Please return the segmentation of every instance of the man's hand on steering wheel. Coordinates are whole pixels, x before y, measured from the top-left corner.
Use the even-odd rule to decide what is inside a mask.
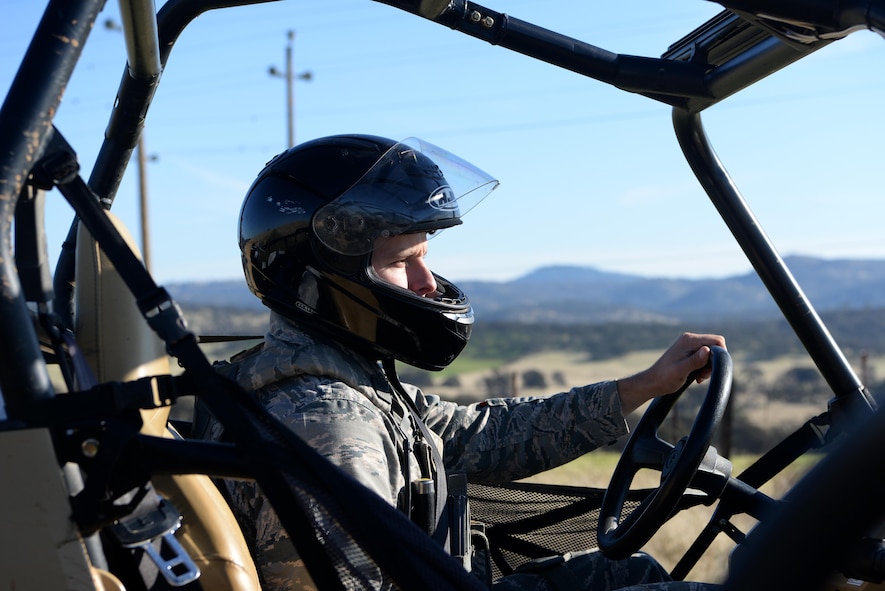
[[[681,335],[669,349],[649,368],[632,376],[618,380],[618,388],[621,400],[622,414],[626,416],[650,399],[675,392],[687,381],[692,372],[699,371],[695,378],[698,384],[709,378],[711,369],[708,365],[710,358],[710,347],[715,346],[725,349],[725,337],[713,334],[697,334],[685,332]]]

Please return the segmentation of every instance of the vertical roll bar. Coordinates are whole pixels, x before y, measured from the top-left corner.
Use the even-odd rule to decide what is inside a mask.
[[[704,130],[699,113],[674,108],[672,117],[675,131],[684,155],[699,181],[785,317],[806,349],[837,398],[845,397],[854,398],[858,395],[872,409],[875,403],[847,361],[845,357],[767,236],[714,151]]]

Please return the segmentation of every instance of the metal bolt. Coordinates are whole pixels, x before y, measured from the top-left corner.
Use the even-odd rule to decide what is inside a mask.
[[[94,458],[98,454],[100,443],[97,439],[89,438],[84,440],[81,444],[81,450],[84,456],[88,458]]]
[[[482,17],[481,13],[478,11],[474,10],[470,13],[469,17],[471,21],[475,23],[480,21]]]
[[[483,27],[488,28],[492,28],[494,25],[494,20],[492,17],[486,16],[488,17],[483,18],[481,23]]]

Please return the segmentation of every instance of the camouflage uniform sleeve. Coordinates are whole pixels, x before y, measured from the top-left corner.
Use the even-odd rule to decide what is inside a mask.
[[[611,444],[627,432],[626,420],[622,416],[616,381],[608,381],[576,388],[566,392],[547,397],[497,398],[465,406],[442,401],[437,397],[416,392],[416,399],[429,427],[440,435],[445,442],[444,455],[448,469],[465,471],[473,482],[490,484],[512,481],[561,465],[601,446]]]

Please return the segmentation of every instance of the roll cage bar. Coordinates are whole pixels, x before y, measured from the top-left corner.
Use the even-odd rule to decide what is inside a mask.
[[[836,0],[724,1],[725,10],[670,46],[659,58],[617,54],[464,0],[377,0],[477,38],[672,106],[674,127],[687,160],[722,217],[835,394],[838,401],[867,410],[875,405],[759,224],[709,144],[700,117],[700,112],[759,80],[858,29],[885,31],[885,2],[873,0],[846,2]],[[8,231],[33,163],[47,155],[55,131],[51,119],[104,0],[51,0],[0,112],[0,154],[10,155],[0,163],[0,208]],[[106,208],[110,207],[137,141],[164,66],[179,34],[196,17],[209,10],[263,2],[268,0],[170,0],[154,16],[152,0],[122,2],[128,59],[102,145],[87,185]],[[10,232],[5,231],[0,238],[0,341],[7,344],[0,362],[0,391],[11,419],[18,407],[54,396],[22,289],[54,295],[54,307],[64,323],[69,321],[73,268],[70,239],[65,241],[51,285],[39,234],[31,238],[37,250],[19,247],[16,271]],[[30,72],[48,73],[34,79]]]

